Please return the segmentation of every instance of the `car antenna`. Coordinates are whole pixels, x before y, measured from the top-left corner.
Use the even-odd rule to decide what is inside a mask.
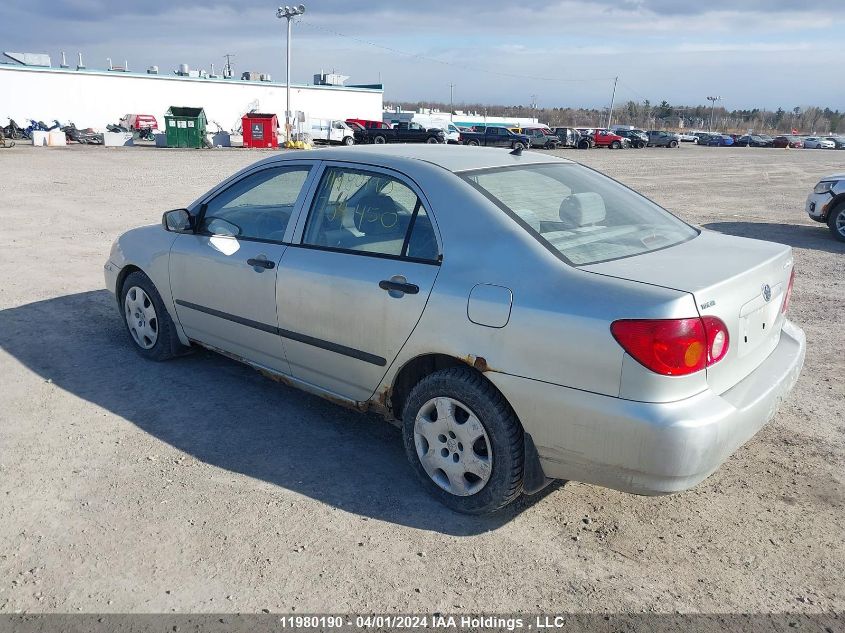
[[[521,146],[517,146],[517,147],[513,149],[510,153],[511,155],[520,156],[522,155],[523,149]]]

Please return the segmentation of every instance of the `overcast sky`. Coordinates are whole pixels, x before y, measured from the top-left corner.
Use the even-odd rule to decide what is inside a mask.
[[[314,73],[333,70],[350,76],[349,83],[385,83],[385,99],[449,101],[449,83],[453,83],[455,103],[528,104],[534,94],[539,106],[608,106],[614,76],[620,76],[616,102],[666,99],[673,104],[704,104],[706,95],[721,95],[727,108],[818,106],[844,109],[845,12],[831,8],[842,0],[524,0],[410,1],[305,0],[308,12],[294,26],[293,81],[310,83]],[[284,80],[284,20],[275,19],[276,4],[259,0],[223,3],[210,0],[147,0],[120,2],[106,0],[4,0],[0,14],[0,50],[49,53],[57,66],[62,49],[74,64],[77,51],[82,51],[88,68],[102,68],[110,56],[116,65],[128,59],[131,70],[143,70],[152,63],[169,73],[182,61],[194,68],[222,67],[224,53],[234,53],[234,71],[252,70],[271,73],[274,80]]]

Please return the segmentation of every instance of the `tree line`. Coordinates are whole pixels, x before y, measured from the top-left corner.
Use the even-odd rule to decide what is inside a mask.
[[[630,125],[643,129],[684,129],[707,130],[712,128],[713,132],[744,133],[749,129],[757,133],[789,133],[794,129],[800,134],[821,134],[845,132],[845,115],[838,110],[813,106],[797,107],[787,110],[780,107],[774,110],[756,108],[728,110],[722,106],[700,105],[693,106],[672,105],[665,100],[656,105],[647,100],[641,102],[629,101],[616,105],[613,110],[612,123]],[[463,103],[455,107],[467,113],[501,117],[536,117],[541,122],[554,127],[603,127],[607,125],[608,109],[561,107],[550,108],[519,105],[493,105],[477,103]],[[392,104],[406,110],[432,109],[449,112],[449,104],[433,102],[400,102]]]

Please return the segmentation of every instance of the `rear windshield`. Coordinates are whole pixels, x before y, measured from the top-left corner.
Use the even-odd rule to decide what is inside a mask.
[[[696,237],[698,232],[651,201],[611,179],[581,165],[560,163],[519,166],[466,172],[458,174],[508,213],[543,244],[570,264],[578,266],[638,255],[672,246]]]

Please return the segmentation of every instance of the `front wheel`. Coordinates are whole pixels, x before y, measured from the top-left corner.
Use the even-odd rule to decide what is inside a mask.
[[[580,140],[577,146],[580,149],[589,149],[591,145],[589,141],[585,140]]]
[[[521,150],[525,149],[525,145],[521,142],[514,142],[512,146],[513,150]]]
[[[835,238],[840,241],[845,242],[845,204],[840,204],[830,212],[828,219],[828,225]]]
[[[416,474],[427,491],[449,508],[467,514],[486,514],[501,509],[521,495],[524,466],[524,449],[523,430],[515,414],[503,397],[482,375],[467,367],[453,367],[430,374],[414,387],[404,408],[403,423],[403,438],[407,456]]]
[[[349,136],[347,136],[342,140],[343,145],[347,146],[351,146],[355,144],[355,141],[353,137]]]
[[[155,286],[145,273],[137,271],[128,275],[122,285],[120,293],[124,322],[135,349],[142,357],[157,361],[167,360],[179,355],[185,350],[178,337],[175,326]]]
[[[435,144],[439,143],[439,139],[438,141],[437,137],[428,137],[428,140],[427,138],[426,143],[431,144]]]
[[[678,146],[678,142],[673,140],[669,142],[669,147],[672,148],[677,148]]]
[[[387,139],[383,136],[379,135],[374,137],[373,142],[376,144],[385,144]]]
[[[621,144],[617,141],[613,141],[610,146],[611,149],[619,149],[621,148]]]

